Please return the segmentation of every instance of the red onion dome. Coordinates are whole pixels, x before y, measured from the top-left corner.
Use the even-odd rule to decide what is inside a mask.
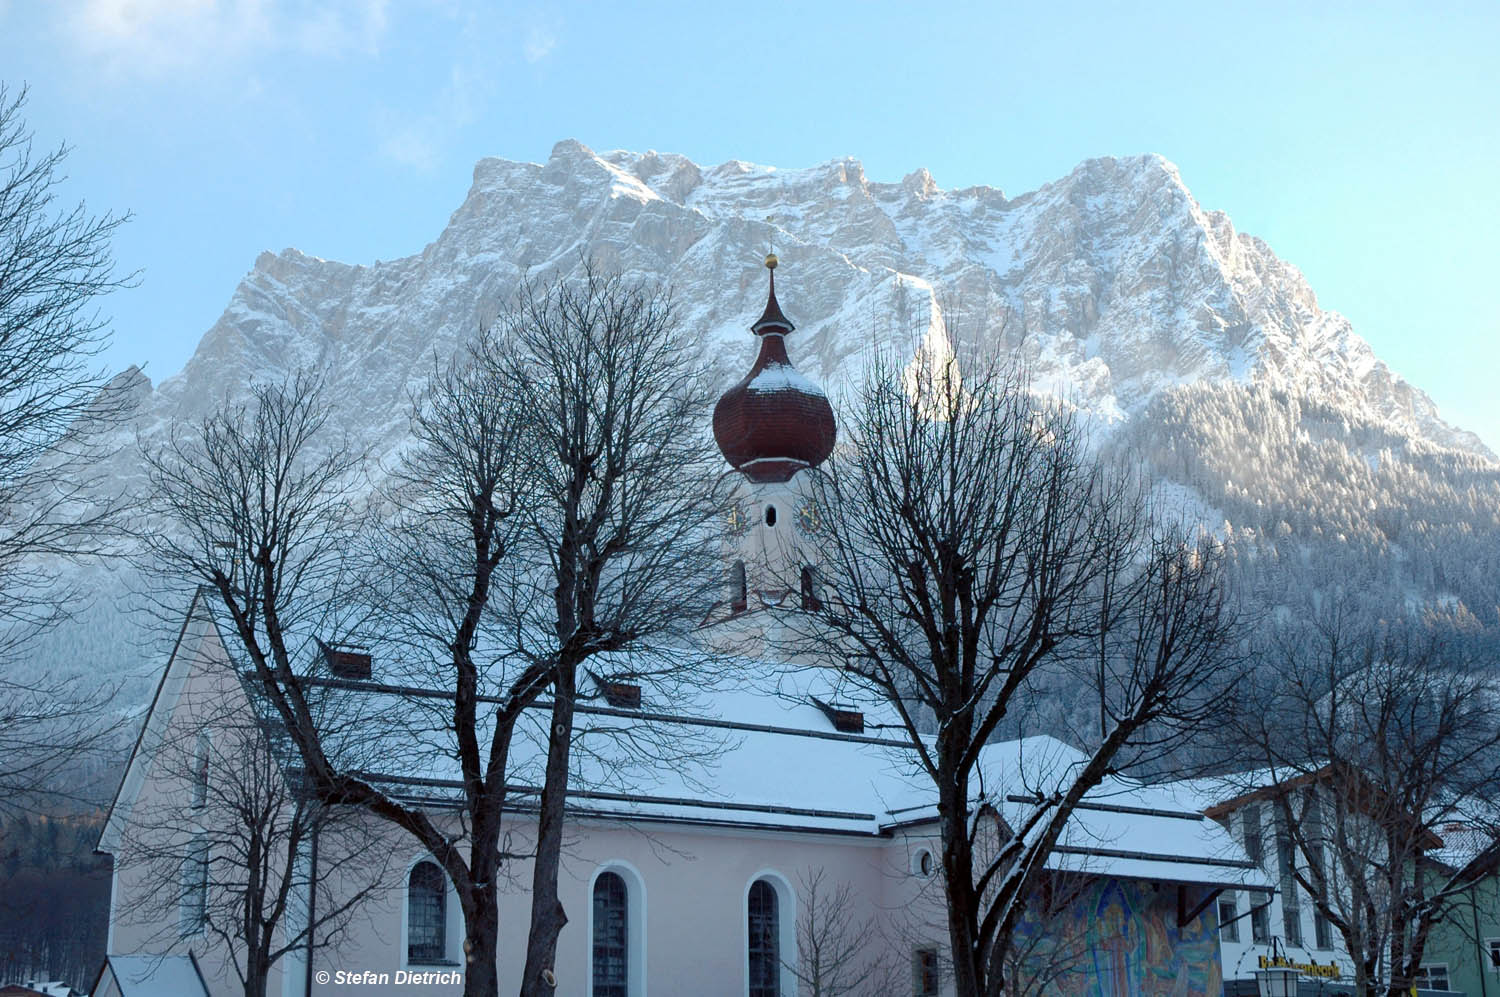
[[[759,353],[748,375],[720,397],[713,413],[713,430],[718,446],[730,464],[755,482],[784,482],[801,469],[817,466],[831,454],[837,434],[832,408],[822,389],[795,369],[787,355],[784,337],[795,328],[781,311],[774,289],[775,255],[769,255],[765,263],[770,273],[770,292],[764,313],[750,328],[761,339]]]

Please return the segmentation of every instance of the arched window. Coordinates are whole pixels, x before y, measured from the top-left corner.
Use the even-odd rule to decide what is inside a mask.
[[[209,867],[209,846],[207,838],[199,833],[192,840],[180,870],[179,931],[183,937],[195,935],[203,931],[205,925]]]
[[[408,945],[407,962],[414,964],[430,964],[444,962],[446,955],[445,881],[443,871],[434,862],[424,861],[416,864],[409,874],[407,931]]]
[[[629,977],[627,887],[621,876],[614,872],[603,872],[595,881],[593,897],[593,932],[592,949],[593,997],[627,997]]]
[[[209,776],[210,757],[209,752],[209,739],[207,733],[200,733],[197,739],[193,767],[192,807],[196,809],[205,805],[206,801]]]
[[[772,884],[761,878],[751,885],[748,897],[748,945],[749,997],[781,997],[780,982],[781,970],[779,952],[780,927],[777,896]]]
[[[730,573],[730,594],[731,612],[743,612],[748,606],[746,571],[743,560],[738,560],[733,563]]]
[[[822,605],[818,591],[818,581],[816,569],[809,565],[804,565],[801,570],[801,608],[806,611],[816,611],[821,609]]]

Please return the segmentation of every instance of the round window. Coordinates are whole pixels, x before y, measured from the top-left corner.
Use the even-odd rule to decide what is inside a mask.
[[[932,874],[934,867],[934,858],[932,852],[926,849],[919,850],[916,860],[914,871],[923,877],[927,877]]]
[[[775,527],[777,520],[777,511],[775,505],[767,505],[765,512],[765,522],[768,527]]]

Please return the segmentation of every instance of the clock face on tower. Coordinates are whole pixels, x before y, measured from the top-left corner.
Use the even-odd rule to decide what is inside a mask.
[[[748,515],[744,509],[738,502],[731,506],[727,516],[727,526],[731,535],[742,535],[748,527],[750,520]]]
[[[809,501],[801,506],[798,511],[798,523],[800,531],[806,534],[815,534],[821,532],[823,524],[816,504]]]

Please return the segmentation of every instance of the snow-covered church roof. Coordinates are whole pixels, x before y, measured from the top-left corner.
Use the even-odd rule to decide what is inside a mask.
[[[705,678],[696,688],[639,677],[640,705],[612,706],[603,693],[609,674],[658,672],[658,663],[617,654],[598,657],[582,683],[569,796],[569,808],[579,818],[868,837],[921,832],[937,822],[935,790],[890,706],[858,698],[837,669],[713,655],[695,673]],[[1077,808],[1048,864],[1055,869],[1164,881],[1269,890],[1270,883],[1223,828],[1168,793],[1134,780],[1110,776]],[[441,808],[456,801],[462,787],[447,692],[381,681],[378,666],[373,680],[309,679],[312,701],[327,719],[325,737],[338,763],[361,772],[391,795]],[[1009,829],[1023,827],[1029,814],[1088,760],[1080,751],[1054,738],[1039,736],[988,745],[981,754],[974,805],[991,807]],[[508,782],[519,810],[534,800],[545,760],[550,704],[543,700],[528,710],[515,731]],[[832,715],[839,708],[859,715],[862,730],[839,730]],[[219,626],[228,648],[234,633]]]
[[[930,833],[938,819],[932,781],[890,706],[858,698],[837,669],[713,655],[694,673],[702,682],[652,680],[659,663],[615,655],[594,659],[578,705],[568,808],[581,819],[875,838]],[[1069,822],[1048,864],[1057,869],[1144,879],[1262,890],[1271,885],[1224,829],[1166,791],[1129,779],[1110,777],[1086,797]],[[331,757],[394,797],[438,808],[452,807],[462,792],[449,693],[384,677],[378,648],[372,680],[308,676],[305,686]],[[1087,760],[1081,752],[1054,738],[1039,736],[988,745],[981,754],[973,802],[1015,830]],[[516,729],[507,779],[516,810],[535,802],[545,757],[551,704],[542,700],[526,711]],[[234,649],[236,635],[209,597],[197,602],[256,702],[255,683]],[[640,700],[616,706],[604,694],[610,675],[635,674]],[[261,702],[262,714],[274,726],[277,715]]]

